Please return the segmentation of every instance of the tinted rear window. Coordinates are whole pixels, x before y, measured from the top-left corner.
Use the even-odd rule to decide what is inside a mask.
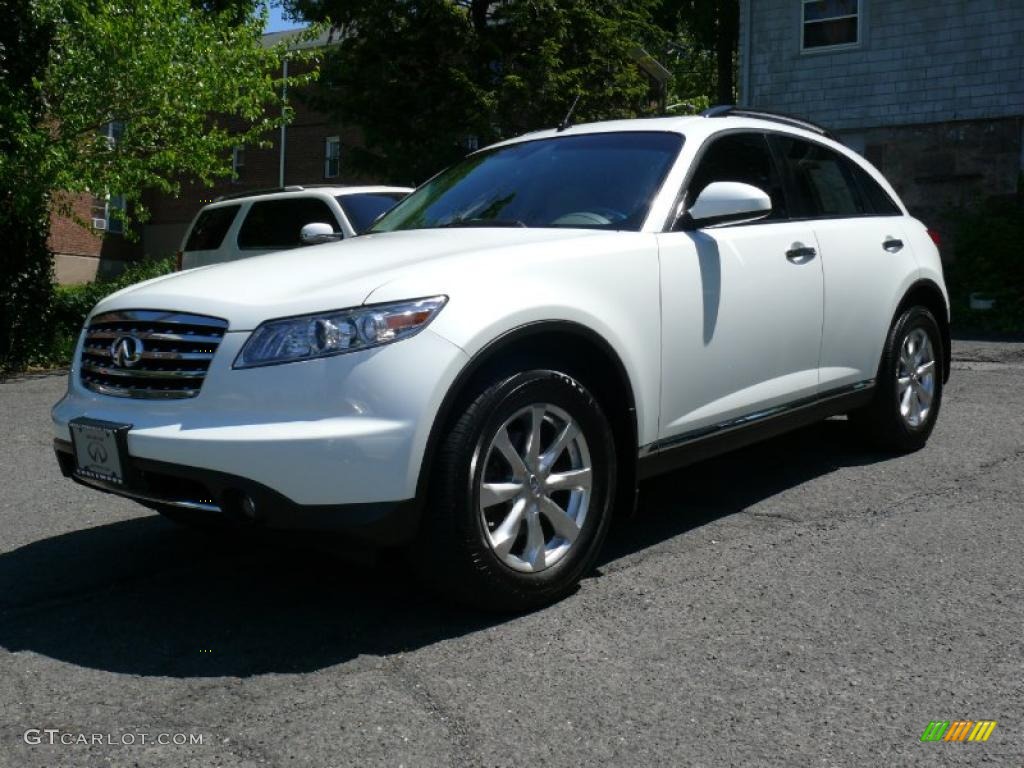
[[[800,218],[856,217],[870,212],[853,177],[850,162],[840,154],[817,144],[785,136],[776,136],[775,140],[790,172],[796,198],[791,215]]]
[[[190,233],[185,246],[185,251],[208,250],[214,250],[220,247],[226,234],[231,226],[240,207],[239,205],[222,206],[201,211]]]
[[[879,185],[869,173],[856,164],[851,162],[850,167],[854,176],[857,180],[861,189],[867,198],[874,213],[879,215],[896,216],[901,215],[901,211],[885,190]]]
[[[388,210],[404,197],[405,193],[359,193],[339,196],[336,198],[348,218],[349,222],[357,233],[365,231],[382,214]]]
[[[302,197],[259,201],[252,204],[238,235],[238,246],[243,249],[278,248],[289,248],[301,245],[300,232],[303,226],[310,223],[319,222],[330,224],[334,232],[339,232],[340,228],[334,215],[326,203],[318,198]]]

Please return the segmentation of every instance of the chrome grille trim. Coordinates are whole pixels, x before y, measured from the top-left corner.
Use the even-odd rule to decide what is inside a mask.
[[[205,378],[206,370],[187,371],[179,370],[151,370],[140,368],[123,369],[97,365],[93,364],[88,361],[83,361],[82,370],[108,376],[123,378],[164,379],[175,379],[179,378],[200,379]]]
[[[217,345],[221,340],[223,336],[192,334],[168,333],[141,331],[135,336],[144,340],[175,342],[190,342],[212,344]],[[89,339],[106,339],[113,340],[123,335],[120,331],[97,330],[90,333]]]
[[[142,355],[142,359],[163,360],[212,360],[213,356],[213,352],[181,352],[159,351],[145,351]],[[112,357],[109,346],[104,346],[100,347],[88,347],[83,351],[92,356],[103,357],[108,358]]]
[[[79,377],[84,386],[97,393],[110,396],[149,399],[173,399],[190,398],[198,395],[212,359],[228,328],[228,321],[219,318],[157,310],[122,310],[95,315],[89,322],[79,361]],[[131,350],[132,341],[118,349],[118,355],[114,355],[115,342],[129,336],[142,347],[141,353],[134,349],[125,355],[125,348]]]

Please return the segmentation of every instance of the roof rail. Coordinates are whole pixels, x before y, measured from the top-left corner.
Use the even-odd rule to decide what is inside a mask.
[[[705,117],[712,118],[729,116],[746,117],[781,123],[813,132],[833,140],[840,141],[836,135],[823,127],[804,119],[783,113],[760,109],[739,107],[734,105],[716,105],[705,110],[700,114]]]
[[[303,191],[305,187],[297,185],[269,188],[245,191],[219,196],[215,198],[215,202],[230,200],[246,197],[285,192],[292,192]]]

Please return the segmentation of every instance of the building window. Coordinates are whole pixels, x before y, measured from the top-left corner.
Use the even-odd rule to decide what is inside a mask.
[[[464,141],[465,149],[470,152],[474,152],[478,150],[480,146],[479,137],[475,135],[466,136]]]
[[[339,176],[340,172],[341,148],[340,138],[336,136],[326,138],[325,143],[325,150],[324,173],[325,178],[334,178]]]
[[[112,234],[123,234],[124,228],[123,216],[125,209],[125,202],[122,195],[108,195],[104,196],[98,196],[93,199],[91,210],[92,226],[94,230],[106,232]]]
[[[239,182],[245,163],[245,152],[243,146],[235,146],[232,150],[232,182]]]
[[[102,126],[99,131],[100,135],[106,138],[109,148],[113,149],[123,136],[125,126],[124,122],[115,120],[107,123]]]
[[[860,41],[861,0],[803,0],[802,15],[802,51],[812,51],[857,46]]]

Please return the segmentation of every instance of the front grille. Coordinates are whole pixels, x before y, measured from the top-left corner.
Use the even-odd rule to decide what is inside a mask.
[[[84,386],[100,394],[124,397],[159,399],[195,397],[199,392],[211,361],[228,327],[227,321],[218,318],[152,310],[125,310],[96,315],[88,326],[80,360],[80,377]]]

